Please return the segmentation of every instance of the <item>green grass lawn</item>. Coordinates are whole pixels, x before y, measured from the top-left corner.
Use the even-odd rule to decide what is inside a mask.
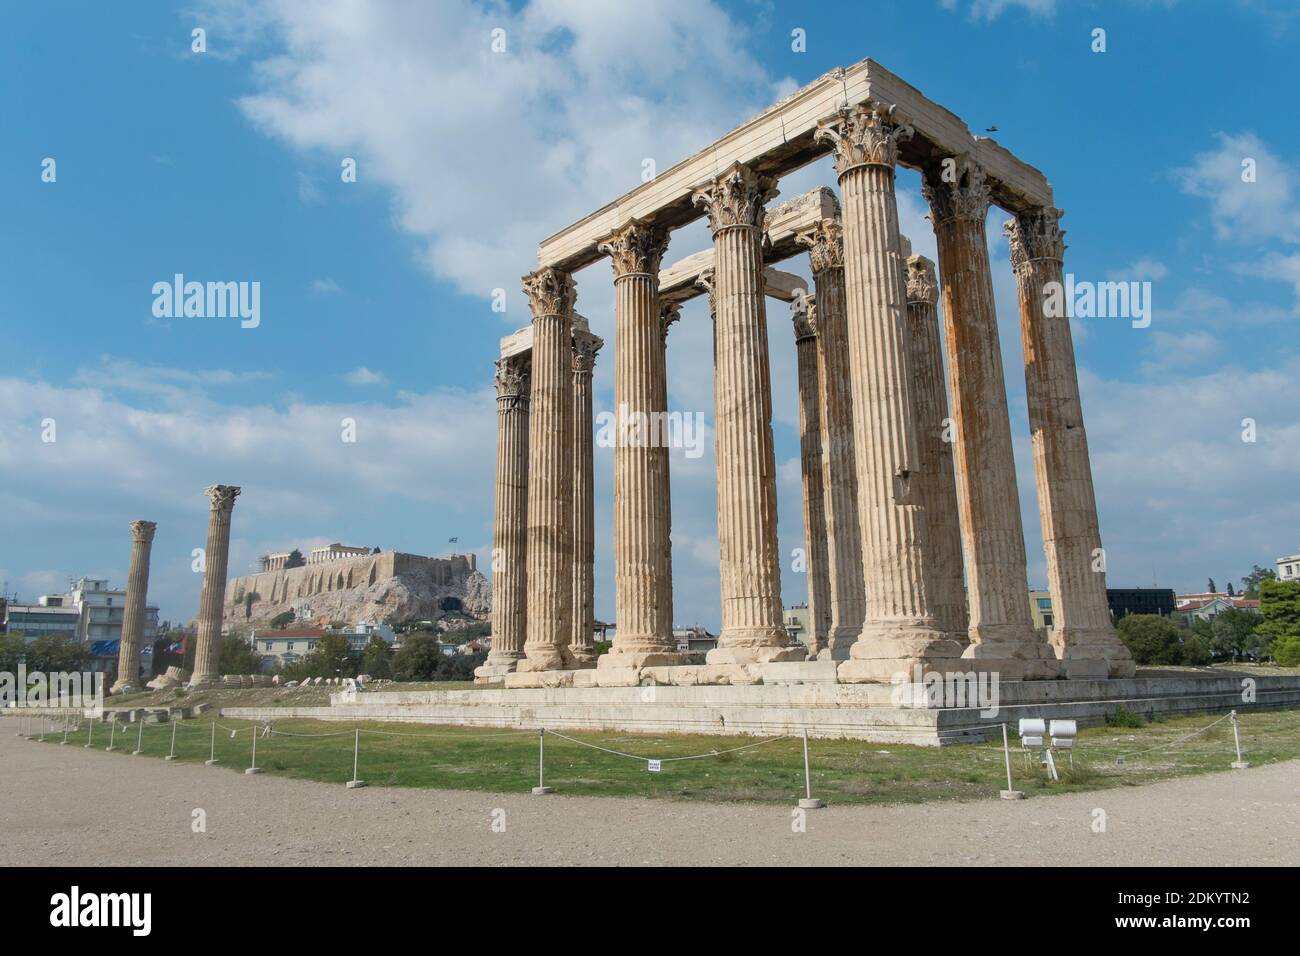
[[[268,773],[341,785],[352,777],[354,730],[361,729],[359,777],[372,785],[516,792],[526,792],[538,782],[538,737],[536,732],[377,722],[358,723],[275,720],[273,736],[257,738],[257,765]],[[550,735],[546,737],[546,783],[559,793],[719,801],[793,802],[803,791],[801,740],[783,739],[733,753],[664,763],[661,773],[648,772],[646,761],[617,756]],[[959,745],[941,749],[814,738],[809,744],[814,794],[831,803],[874,803],[995,798],[1006,785],[1001,745]],[[1226,770],[1234,758],[1231,722],[1224,720],[1208,732],[1181,740],[1217,718],[1201,715],[1127,728],[1095,728],[1082,731],[1071,770],[1068,755],[1058,757],[1061,782],[1049,782],[1045,772],[1012,750],[1014,787],[1031,795],[1133,785],[1171,777]],[[575,732],[568,735],[586,743],[647,758],[662,759],[728,750],[756,743],[758,738]],[[1242,747],[1253,766],[1300,757],[1300,711],[1243,711],[1241,718]],[[201,718],[172,724],[144,724],[143,756],[160,758],[168,753],[175,725],[177,760],[202,763],[212,747],[212,721]],[[217,717],[214,772],[240,772],[250,765],[253,722]],[[139,724],[114,733],[115,753],[129,760],[140,736]],[[97,723],[92,730],[96,748],[109,744],[109,727]],[[86,744],[90,725],[84,724],[69,736],[69,746]],[[57,725],[45,741],[56,745],[63,735]]]

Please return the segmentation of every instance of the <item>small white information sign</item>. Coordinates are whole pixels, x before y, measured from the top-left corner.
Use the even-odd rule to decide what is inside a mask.
[[[661,761],[657,759],[648,759],[648,771],[657,773],[661,771]]]

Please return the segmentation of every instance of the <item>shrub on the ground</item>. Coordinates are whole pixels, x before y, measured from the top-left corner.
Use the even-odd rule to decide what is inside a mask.
[[[1105,724],[1110,727],[1135,728],[1144,726],[1145,722],[1141,715],[1119,704],[1115,710],[1105,715]]]

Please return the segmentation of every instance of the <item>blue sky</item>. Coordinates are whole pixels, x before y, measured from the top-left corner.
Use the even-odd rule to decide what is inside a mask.
[[[996,140],[1048,175],[1068,229],[1066,268],[1081,279],[1151,280],[1155,316],[1146,330],[1115,319],[1076,320],[1076,345],[1111,584],[1201,589],[1210,575],[1221,585],[1300,547],[1300,413],[1294,398],[1300,306],[1300,128],[1293,70],[1300,19],[1285,3],[1129,2],[767,3],[521,3],[255,4],[218,0],[181,9],[162,4],[5,5],[0,12],[0,330],[0,581],[28,600],[84,573],[125,581],[131,518],[158,520],[150,598],[174,621],[194,615],[199,587],[189,552],[203,544],[207,483],[239,483],[231,573],[243,572],[260,552],[337,540],[422,553],[490,549],[494,421],[491,374],[498,338],[529,321],[518,278],[532,268],[537,241],[638,184],[645,157],[664,170],[800,85],[869,55]],[[712,450],[700,459],[673,458],[674,563],[678,623],[719,623]],[[785,601],[802,601],[806,585],[788,559],[801,540],[793,337],[785,307],[769,304]],[[996,208],[989,229],[1032,584],[1045,581],[1028,445],[1014,289]],[[262,324],[250,330],[229,319],[155,319],[151,286],[180,272],[193,279],[260,281]],[[713,419],[707,310],[696,301],[669,337],[670,406]],[[603,261],[579,273],[579,309],[608,343],[596,366],[597,411],[612,402],[612,273]],[[597,449],[597,615],[612,619],[610,451]],[[899,172],[900,217],[918,252],[934,253],[916,173]],[[781,181],[784,199],[835,179],[824,160]],[[669,262],[706,246],[709,237],[699,222],[674,235]],[[342,418],[357,420],[357,442],[339,441]],[[340,182],[343,158],[357,160],[357,183]],[[207,53],[191,51],[192,28],[207,30]],[[1241,183],[1241,159],[1256,159],[1257,181]],[[506,53],[490,52],[492,29],[505,29]],[[506,314],[491,311],[493,289],[506,289]],[[1256,420],[1257,442],[1242,442],[1242,419]],[[57,441],[41,442],[43,419],[56,420]],[[41,181],[44,159],[56,160],[56,182]],[[1106,30],[1106,52],[1091,52],[1096,27]],[[806,31],[806,52],[792,51],[792,30]]]

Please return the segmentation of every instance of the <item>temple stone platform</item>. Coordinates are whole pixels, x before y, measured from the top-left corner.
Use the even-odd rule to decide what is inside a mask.
[[[998,738],[1004,721],[1013,729],[1022,717],[1071,718],[1085,725],[1098,725],[1120,706],[1148,717],[1300,707],[1300,677],[1252,677],[1254,702],[1244,699],[1243,676],[1189,676],[1098,680],[1015,681],[998,683],[994,708],[989,684],[965,706],[936,706],[914,691],[917,685],[841,684],[824,676],[834,670],[813,663],[761,665],[758,682],[721,684],[647,684],[629,686],[547,686],[332,695],[330,707],[222,708],[223,717],[253,719],[307,718],[346,721],[368,720],[504,728],[764,736],[807,732],[812,737],[936,746]]]

